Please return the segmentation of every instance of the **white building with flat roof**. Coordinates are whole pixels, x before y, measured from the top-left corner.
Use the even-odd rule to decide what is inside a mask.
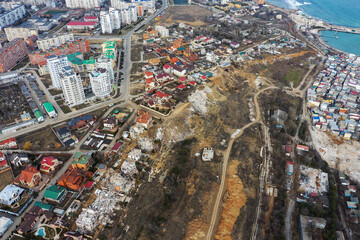
[[[0,237],[4,234],[7,229],[11,226],[13,222],[10,218],[5,217],[1,216],[3,217],[0,217]]]
[[[65,0],[66,6],[68,8],[79,8],[90,9],[99,8],[102,2],[101,0]]]
[[[81,77],[73,71],[75,70],[69,66],[67,66],[62,68],[62,70],[59,74],[61,81],[62,90],[64,95],[64,98],[66,102],[70,107],[75,106],[81,104],[85,102],[85,95],[82,83]]]
[[[69,66],[69,63],[67,58],[65,55],[55,56],[57,55],[53,55],[48,57],[47,58],[47,64],[48,68],[52,81],[52,83],[53,87],[60,88],[61,88],[61,85],[59,73],[62,71],[63,67]]]
[[[0,14],[0,29],[2,29],[8,26],[25,17],[26,13],[25,6],[23,5],[19,5],[8,11],[2,14]]]
[[[64,33],[66,34],[61,34],[56,36],[48,37],[40,39],[38,39],[36,43],[39,49],[44,50],[44,51],[49,49],[58,47],[63,44],[69,41],[73,41],[75,40],[73,34],[74,33]]]
[[[98,220],[100,216],[100,215],[99,211],[95,211],[91,209],[87,208],[85,210],[84,208],[76,221],[77,229],[82,233],[91,233],[95,230],[98,225]]]

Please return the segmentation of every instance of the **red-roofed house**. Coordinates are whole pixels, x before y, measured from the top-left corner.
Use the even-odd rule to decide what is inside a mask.
[[[1,142],[0,143],[0,149],[18,148],[15,138],[10,138],[5,140]]]
[[[193,81],[190,81],[190,84],[195,86],[197,84]]]
[[[94,29],[98,24],[98,22],[96,21],[70,21],[67,25],[67,29],[70,30],[85,30]]]
[[[184,83],[188,80],[187,79],[186,77],[179,77],[178,80],[179,82]]]
[[[60,164],[58,160],[52,156],[48,156],[50,157],[44,157],[41,162],[40,171],[47,173],[50,173],[54,171],[59,164]]]
[[[120,142],[116,142],[118,143],[115,143],[111,150],[111,151],[115,153],[119,151],[119,150],[122,145],[122,143]]]
[[[182,84],[178,85],[177,88],[181,90],[185,88],[186,87]]]
[[[136,122],[137,126],[141,126],[145,128],[148,128],[149,124],[151,123],[152,119],[151,115],[147,112],[141,111],[139,111],[139,115],[136,120]]]
[[[166,73],[171,74],[173,69],[171,65],[167,64],[166,63],[163,67],[163,71]]]
[[[20,184],[28,186],[30,188],[37,186],[40,183],[42,178],[41,177],[40,171],[38,171],[35,167],[31,166],[23,170],[22,170],[20,175],[14,180],[14,183],[20,183]]]
[[[202,75],[201,78],[203,81],[207,79],[208,78],[204,75]]]
[[[166,73],[161,73],[156,76],[156,80],[161,83],[164,82],[169,81],[172,76]]]
[[[156,91],[154,95],[152,96],[154,97],[161,100],[169,100],[172,96],[168,94],[164,93],[160,91]]]
[[[149,78],[151,79],[146,79],[146,83],[145,90],[147,91],[155,87],[155,82],[153,78]]]
[[[153,72],[146,71],[145,74],[145,79],[147,79],[154,78],[154,76]]]

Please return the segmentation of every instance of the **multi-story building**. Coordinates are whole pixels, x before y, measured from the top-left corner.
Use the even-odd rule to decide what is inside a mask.
[[[169,35],[169,30],[167,28],[160,25],[156,25],[158,26],[155,26],[155,30],[159,32],[158,33],[160,34],[160,37],[168,37]]]
[[[111,21],[110,15],[109,13],[105,11],[101,11],[100,16],[100,20],[102,32],[104,34],[111,34],[113,30],[112,24]]]
[[[6,72],[16,65],[17,63],[28,55],[28,51],[26,45],[25,40],[20,38],[14,40],[3,46],[0,50],[0,73]]]
[[[115,66],[115,64],[117,56],[117,51],[116,42],[114,41],[107,41],[102,44],[102,52],[104,57],[111,59],[113,66]]]
[[[144,10],[151,12],[155,11],[155,0],[132,0],[131,2],[127,2],[123,0],[111,0],[111,5],[113,8],[121,10],[126,9],[129,7],[133,6],[137,7],[139,17],[140,16],[142,16],[144,12]]]
[[[80,75],[76,74],[73,69],[69,66],[65,66],[62,70],[59,74],[59,75],[61,79],[61,84],[64,97],[64,98],[66,102],[70,107],[75,106],[81,104],[85,102],[85,95]]]
[[[61,72],[62,72],[64,67],[69,66],[69,63],[67,58],[65,55],[55,56],[57,55],[54,55],[47,57],[47,65],[52,81],[52,83],[53,87],[60,88],[61,88],[60,73]]]
[[[25,6],[24,5],[20,5],[2,14],[0,14],[0,29],[2,29],[12,24],[26,16]]]
[[[113,9],[115,8],[110,8],[109,12],[103,11],[100,14],[100,21],[102,29],[102,33],[104,34],[108,33],[110,34],[112,33],[114,29],[120,29],[121,27],[121,18],[119,10]]]
[[[120,11],[113,8],[110,8],[109,11],[109,13],[114,30],[115,29],[120,29],[121,27],[121,18]]]
[[[133,0],[130,2],[135,3],[138,5],[141,5],[144,9],[145,10],[150,12],[154,12],[155,10],[155,0]]]
[[[129,10],[130,9],[124,9],[122,10],[121,11],[122,23],[123,25],[127,25],[131,24],[131,14]]]
[[[66,34],[61,34],[56,36],[48,37],[42,39],[38,39],[37,42],[37,44],[38,48],[44,51],[49,49],[58,47],[67,42],[71,42],[74,41],[74,37],[72,33],[64,33]],[[6,32],[6,29],[5,30]]]
[[[111,59],[108,58],[104,56],[102,56],[97,60],[96,64],[96,68],[90,73],[90,79],[91,87],[95,96],[100,97],[104,97],[109,96],[112,91],[112,86],[114,82],[114,72]]]
[[[38,32],[36,28],[31,28],[19,26],[17,27],[9,27],[4,29],[7,37],[8,41],[11,41],[17,38],[21,38],[25,40],[34,35],[37,36],[38,36]]]
[[[88,40],[84,39],[79,39],[81,40],[76,40],[72,42],[68,42],[56,48],[53,48],[46,51],[39,51],[35,53],[29,55],[30,61],[32,65],[46,65],[47,60],[45,59],[49,56],[54,55],[58,56],[63,55],[68,55],[77,52],[86,53],[90,52],[90,48]]]
[[[105,56],[102,55],[102,56],[97,59],[96,62],[96,67],[99,68],[104,68],[108,70],[110,74],[111,78],[111,82],[115,81],[114,80],[113,62],[113,61]]]
[[[89,74],[91,86],[92,90],[96,97],[98,97],[102,98],[110,95],[112,91],[112,80],[113,76],[111,76],[111,72],[108,69],[104,68],[96,68]]]
[[[79,8],[90,9],[99,8],[102,2],[101,0],[65,0],[66,6],[66,7],[71,8]]]

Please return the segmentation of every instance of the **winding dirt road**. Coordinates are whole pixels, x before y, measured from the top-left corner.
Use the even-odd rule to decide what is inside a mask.
[[[258,101],[258,96],[262,93],[267,90],[279,88],[274,86],[269,86],[271,87],[268,87],[258,91],[254,96],[254,100],[256,111],[256,120],[247,124],[244,126],[239,130],[233,130],[235,131],[233,132],[238,131],[237,135],[230,139],[227,149],[224,155],[222,167],[222,170],[221,181],[219,189],[214,207],[208,232],[206,238],[207,240],[211,240],[213,238],[216,227],[218,223],[218,218],[219,212],[221,213],[222,212],[218,210],[221,206],[221,200],[224,194],[226,188],[225,183],[228,163],[233,144],[236,139],[241,136],[246,129],[252,126],[257,123],[261,122],[261,116],[260,107]]]

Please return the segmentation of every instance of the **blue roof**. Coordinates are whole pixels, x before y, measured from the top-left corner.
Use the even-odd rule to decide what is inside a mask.
[[[89,121],[93,119],[94,117],[94,115],[83,115],[83,116],[75,118],[73,118],[67,123],[70,128],[74,126],[76,126],[77,123],[81,121]]]

